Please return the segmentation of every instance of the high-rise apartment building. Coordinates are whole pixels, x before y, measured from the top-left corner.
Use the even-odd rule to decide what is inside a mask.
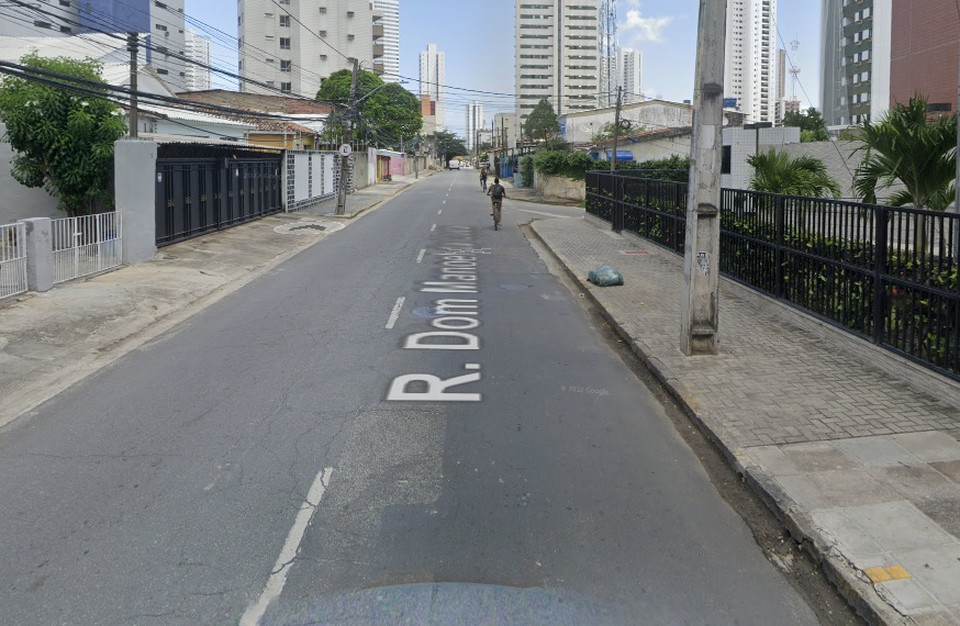
[[[777,103],[776,89],[777,85],[777,0],[728,0],[727,11],[724,92],[726,98],[736,100],[735,108],[744,113],[748,122],[772,122],[776,121]]]
[[[202,91],[210,89],[211,81],[211,71],[202,65],[210,66],[210,40],[197,34],[188,28],[185,33],[185,53],[188,59],[198,62],[200,64],[188,64],[186,68],[186,90],[191,91]]]
[[[185,53],[184,0],[167,0],[161,3],[150,0],[93,0],[71,1],[31,3],[29,7],[4,5],[4,15],[0,23],[0,36],[67,36],[102,32],[117,33],[138,32],[146,52],[146,62],[176,91],[186,87],[186,73],[189,63],[182,58]]]
[[[475,101],[467,105],[466,110],[466,145],[469,151],[473,152],[477,149],[480,131],[484,129],[483,107],[479,102]]]
[[[515,23],[515,77],[516,108],[521,125],[541,99],[546,99],[558,114],[596,108],[606,91],[606,86],[601,85],[600,59],[599,50],[600,22],[599,0],[581,0],[577,3],[517,0]]]
[[[360,59],[362,69],[374,71],[381,66],[382,50],[375,45],[375,35],[382,32],[381,17],[369,0],[323,0],[319,2],[293,2],[289,0],[238,0],[239,71],[241,91],[264,93],[286,92],[314,98],[323,78],[339,70],[353,68],[349,58]]]
[[[933,114],[953,114],[957,113],[958,85],[958,55],[960,51],[960,19],[956,0],[892,0],[892,24],[909,24],[909,28],[896,28],[891,31],[890,95],[888,104],[905,103],[916,94],[922,94],[927,100],[928,111]],[[875,19],[875,30],[879,30]]]
[[[437,129],[444,129],[444,99],[445,69],[445,54],[437,50],[437,45],[428,43],[427,49],[420,52],[419,73],[419,92],[422,102],[428,102],[429,112],[434,118]]]
[[[644,98],[641,90],[642,64],[643,59],[641,51],[627,48],[621,50],[619,58],[621,63],[618,74],[622,82],[620,84],[623,88],[623,103],[641,102]]]
[[[374,0],[374,10],[381,14],[380,24],[382,32],[381,43],[376,45],[382,45],[382,78],[388,82],[399,82],[400,60],[400,0]]]
[[[890,101],[892,14],[893,0],[823,0],[821,17],[822,21],[821,110],[827,127],[844,127],[869,119],[877,120],[887,111]]]

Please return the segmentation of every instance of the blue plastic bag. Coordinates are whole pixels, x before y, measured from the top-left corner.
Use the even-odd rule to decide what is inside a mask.
[[[588,274],[588,280],[598,286],[608,286],[623,285],[624,283],[622,275],[619,271],[612,267],[608,266],[605,266],[592,270]]]

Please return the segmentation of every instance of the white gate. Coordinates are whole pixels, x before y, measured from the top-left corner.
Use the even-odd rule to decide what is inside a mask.
[[[23,293],[27,290],[26,245],[25,226],[21,224],[0,225],[0,299]]]
[[[113,212],[100,214],[67,218],[52,219],[52,237],[54,276],[54,283],[59,283],[104,271],[121,264],[121,225],[120,214]]]

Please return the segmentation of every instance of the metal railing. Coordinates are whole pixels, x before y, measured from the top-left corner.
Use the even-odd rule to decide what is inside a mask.
[[[784,301],[952,377],[960,377],[960,214],[903,208],[894,208],[828,199],[794,197],[725,188],[721,197],[721,227],[720,270],[723,275]],[[687,185],[602,172],[589,172],[587,178],[587,212],[610,222],[613,230],[632,232],[681,255],[684,250]]]
[[[54,279],[55,284],[98,273],[117,266],[121,265],[121,243],[122,239],[120,214],[110,212],[99,214],[55,219],[51,220]]]
[[[23,224],[0,225],[0,300],[27,292],[26,241],[25,228]]]

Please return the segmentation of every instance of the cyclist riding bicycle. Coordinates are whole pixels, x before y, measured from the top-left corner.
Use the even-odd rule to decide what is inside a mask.
[[[488,171],[486,166],[483,166],[480,171],[480,182],[482,190],[486,192],[487,186]]]
[[[500,183],[499,178],[495,177],[493,185],[490,186],[486,193],[491,197],[492,205],[492,215],[494,219],[495,230],[497,230],[501,221],[502,201],[506,196],[505,188]]]

